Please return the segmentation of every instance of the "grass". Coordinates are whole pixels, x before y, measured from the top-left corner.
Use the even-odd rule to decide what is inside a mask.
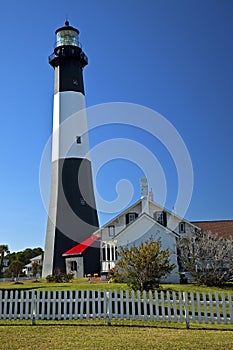
[[[174,329],[170,324],[154,325],[141,322],[132,326],[128,321],[114,324],[110,327],[106,327],[106,322],[100,321],[74,321],[52,322],[38,321],[37,326],[33,326],[27,321],[0,321],[0,350],[34,350],[36,346],[37,350],[67,350],[80,348],[82,350],[95,348],[95,350],[102,349],[126,350],[131,349],[157,349],[164,350],[168,349],[179,350],[209,349],[214,350],[231,349],[233,341],[233,333],[225,330],[219,331],[212,329],[207,330],[197,329],[186,330],[182,324]]]
[[[10,289],[27,290],[89,290],[99,290],[103,291],[104,289],[109,290],[125,290],[129,289],[127,285],[123,283],[112,283],[96,281],[94,279],[89,283],[87,278],[83,278],[79,279],[75,279],[70,283],[47,283],[45,279],[40,279],[38,283],[31,280],[26,280],[21,284],[16,284],[13,282],[0,282],[0,290]],[[208,287],[198,286],[191,284],[162,284],[161,289],[165,291],[170,290],[168,291],[183,292],[209,292],[213,293],[217,292],[219,293],[224,292],[226,293],[231,292],[233,297],[233,284],[230,284],[228,287],[224,288]]]
[[[40,279],[39,282],[34,282],[31,280],[26,280],[21,284],[16,284],[13,282],[0,282],[0,290],[6,290],[4,289],[10,290],[14,289],[23,290],[44,290],[48,291],[57,290],[55,291],[62,290],[99,290],[103,291],[104,289],[108,290],[111,289],[115,289],[119,290],[121,289],[126,290],[128,285],[121,283],[111,284],[111,283],[95,281],[88,282],[88,278],[84,278],[80,279],[75,279],[71,282],[67,283],[49,283],[44,279]]]

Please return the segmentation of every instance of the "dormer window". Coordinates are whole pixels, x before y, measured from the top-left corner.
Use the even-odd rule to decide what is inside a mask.
[[[179,225],[179,233],[185,233],[186,232],[185,229],[185,222],[180,222]]]
[[[134,212],[135,213],[127,213],[126,216],[126,224],[130,224],[131,222],[135,221],[135,220],[138,216],[138,214]]]
[[[159,212],[155,212],[154,214],[154,218],[157,222],[166,227],[167,225],[167,213],[165,211],[161,211]]]

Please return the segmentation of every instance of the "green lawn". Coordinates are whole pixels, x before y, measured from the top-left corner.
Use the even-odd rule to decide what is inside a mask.
[[[86,277],[81,279],[75,279],[70,283],[47,283],[45,279],[40,279],[37,283],[29,280],[23,281],[23,284],[16,284],[13,282],[0,282],[0,289],[14,289],[37,290],[99,290],[105,290],[113,289],[121,290],[121,289],[125,290],[129,289],[127,285],[122,283],[112,283],[95,281],[94,278],[90,283]],[[228,288],[220,289],[222,288],[214,288],[196,286],[192,284],[182,284],[184,285],[176,284],[161,284],[161,289],[165,291],[170,290],[168,291],[183,292],[213,292],[226,292],[226,293],[230,291],[233,297],[233,284],[229,285]]]
[[[67,283],[49,283],[44,279],[40,279],[39,282],[36,282],[28,280],[21,282],[23,284],[16,284],[13,282],[0,282],[0,290],[4,289],[35,290],[92,290],[96,290],[100,289],[101,290],[118,289],[118,290],[122,289],[124,290],[128,288],[126,284],[102,282],[92,280],[90,283],[86,277],[81,279],[75,279],[71,282]]]
[[[183,324],[175,329],[168,325],[160,325],[154,326],[150,324],[138,323],[133,326],[122,323],[110,326],[106,326],[106,322],[90,321],[76,322],[72,321],[64,322],[50,322],[38,321],[37,326],[31,326],[31,322],[21,321],[0,321],[0,350],[35,350],[49,350],[94,349],[119,349],[123,350],[134,349],[185,350],[198,349],[202,350],[209,349],[213,350],[232,349],[233,339],[233,332],[225,330],[217,331],[212,329],[206,330],[197,329],[185,330]]]

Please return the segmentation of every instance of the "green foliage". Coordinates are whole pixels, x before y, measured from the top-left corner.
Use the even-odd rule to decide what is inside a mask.
[[[108,276],[109,282],[120,283],[126,283],[126,277],[122,275],[119,271],[119,266],[117,265],[109,271]]]
[[[31,262],[29,260],[39,255],[43,255],[43,251],[42,248],[39,247],[31,249],[32,248],[26,248],[25,250],[17,252],[15,252],[8,254],[7,258],[8,257],[10,261],[10,263],[15,260],[16,260],[20,261],[23,265],[23,266]]]
[[[32,248],[27,248],[24,250],[17,252],[10,253],[8,250],[7,253],[6,258],[9,259],[9,265],[7,270],[5,271],[4,276],[7,277],[11,277],[14,272],[12,272],[12,268],[13,270],[16,268],[12,267],[10,268],[11,265],[14,266],[15,266],[15,261],[16,262],[20,263],[22,266],[20,273],[21,274],[22,269],[25,265],[29,264],[31,259],[39,255],[42,255],[43,257],[43,252],[42,248],[38,247],[36,248],[30,249]],[[39,273],[39,267],[36,267],[38,270]],[[13,265],[11,264],[13,263],[14,263]],[[35,275],[34,272],[33,275]]]
[[[46,281],[49,283],[64,283],[71,282],[73,280],[74,276],[74,274],[72,273],[68,273],[68,274],[60,272],[60,273],[55,274],[53,275],[49,275],[46,277]]]
[[[121,276],[126,279],[127,283],[132,289],[137,290],[147,290],[158,288],[160,283],[161,278],[167,275],[174,269],[175,265],[170,265],[170,252],[168,249],[164,250],[161,249],[161,240],[155,241],[151,238],[144,243],[141,243],[139,247],[133,246],[124,248],[120,248],[120,253],[119,251],[120,258],[116,265],[116,268]]]
[[[8,268],[8,270],[12,277],[14,277],[14,278],[18,279],[22,271],[24,265],[18,260],[15,260],[11,262]]]
[[[32,274],[36,279],[37,274],[40,274],[42,269],[42,266],[36,262],[33,262],[32,265]]]
[[[3,261],[5,256],[5,255],[9,253],[9,250],[8,245],[4,244],[1,244],[0,247],[0,278],[2,274]]]

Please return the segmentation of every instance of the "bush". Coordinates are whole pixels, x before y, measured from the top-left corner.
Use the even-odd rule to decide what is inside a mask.
[[[46,277],[46,281],[49,283],[55,282],[55,280],[54,275],[49,275]]]
[[[72,281],[74,277],[74,273],[70,272],[71,273],[65,274],[63,276],[63,282],[71,282]]]
[[[175,267],[175,265],[170,263],[170,257],[171,253],[168,249],[162,250],[162,244],[160,240],[156,241],[155,242],[151,236],[147,241],[143,242],[138,246],[132,246],[120,247],[119,256],[118,260],[115,267],[116,276],[109,276],[112,278],[118,278],[118,274],[125,278],[127,283],[129,287],[135,290],[146,291],[156,289],[159,287],[160,282],[161,278],[167,276]]]
[[[109,283],[125,283],[127,282],[126,278],[118,271],[120,270],[118,266],[113,267],[110,271],[109,270],[108,277]]]
[[[64,283],[71,282],[74,277],[74,274],[72,273],[68,273],[68,274],[60,272],[61,273],[57,273],[53,275],[48,275],[46,278],[47,282],[50,283]]]
[[[232,257],[233,245],[233,237],[230,236],[226,238],[222,237],[210,232],[195,232],[191,235],[183,238],[177,241],[180,265],[182,270],[189,273],[196,284],[201,285],[223,287],[228,282],[233,281],[233,261]]]

